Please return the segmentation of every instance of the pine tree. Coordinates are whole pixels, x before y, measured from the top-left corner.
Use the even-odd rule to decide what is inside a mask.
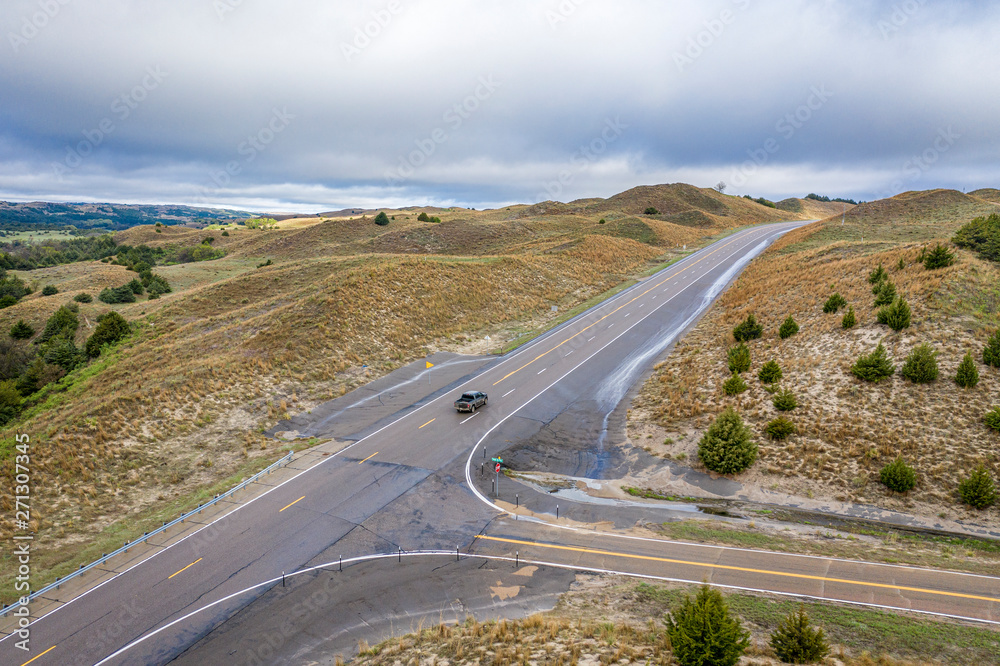
[[[756,320],[755,316],[752,313],[734,329],[733,334],[737,342],[745,342],[751,340],[760,338],[763,332],[763,327]]]
[[[726,396],[734,396],[747,390],[748,386],[739,373],[734,371],[730,377],[723,383],[723,391]]]
[[[996,431],[1000,432],[1000,405],[992,409],[984,415],[984,422],[986,426]]]
[[[779,337],[782,339],[786,339],[796,334],[799,330],[799,325],[795,321],[791,315],[789,315],[782,324],[779,329]]]
[[[823,308],[823,312],[828,314],[831,313],[835,313],[842,307],[846,306],[847,304],[846,300],[837,292],[830,296],[824,304]]]
[[[752,431],[747,427],[734,409],[728,406],[708,428],[699,443],[699,457],[708,469],[723,474],[731,474],[743,472],[757,460],[758,446],[752,439]]]
[[[926,269],[931,270],[951,266],[955,260],[954,254],[946,247],[939,243],[930,252],[925,255],[923,263]]]
[[[791,421],[784,417],[779,417],[769,422],[765,428],[765,432],[771,439],[778,440],[783,440],[796,432],[796,427]]]
[[[890,305],[881,308],[877,315],[877,321],[881,324],[887,325],[895,331],[899,331],[909,327],[911,322],[911,311],[907,302],[903,297],[899,297]]]
[[[9,333],[10,337],[16,340],[23,340],[32,338],[35,332],[36,331],[21,318],[17,323],[12,326]]]
[[[735,666],[750,643],[749,632],[744,629],[736,618],[731,617],[727,606],[721,594],[707,585],[702,586],[694,599],[686,595],[679,608],[674,612],[669,613],[666,619],[666,628],[675,658],[681,666]]]
[[[929,343],[921,343],[907,357],[900,373],[903,377],[915,383],[928,383],[937,379],[939,374],[937,359],[937,353]]]
[[[771,634],[770,643],[779,659],[785,663],[798,664],[808,664],[820,661],[830,652],[830,648],[826,640],[824,632],[821,628],[813,628],[801,604],[798,611],[785,617],[776,630]]]
[[[842,329],[851,329],[857,324],[855,312],[851,306],[848,311],[844,316],[842,320]]]
[[[869,273],[868,279],[869,283],[874,285],[885,281],[889,276],[880,262],[878,267]]]
[[[908,491],[915,487],[916,483],[916,476],[914,471],[901,457],[897,457],[894,461],[886,465],[881,469],[879,478],[881,483],[891,490],[896,492],[903,493]]]
[[[895,285],[891,281],[887,280],[876,285],[876,289],[873,292],[876,297],[874,304],[875,307],[878,307],[892,304],[896,297],[897,293]]]
[[[375,224],[381,226],[385,226],[389,225],[390,221],[387,215],[384,211],[380,211],[375,217],[374,220]]]
[[[973,388],[979,383],[979,374],[975,363],[972,357],[971,353],[967,352],[958,367],[955,380],[958,385],[964,388]]]
[[[797,399],[793,392],[789,389],[785,389],[776,393],[773,398],[772,401],[775,408],[780,411],[792,411],[798,406]]]
[[[758,377],[761,382],[765,384],[771,384],[780,380],[783,375],[781,368],[775,360],[770,360],[763,365],[758,373]]]
[[[964,502],[977,509],[985,509],[996,503],[997,493],[993,478],[983,464],[979,464],[966,479],[959,484],[959,492]]]
[[[877,383],[883,379],[890,377],[895,373],[895,366],[887,356],[887,352],[881,341],[871,354],[861,356],[851,368],[852,373],[861,380]]]
[[[749,348],[745,344],[741,343],[728,350],[727,354],[729,371],[736,373],[740,373],[748,371],[751,365],[751,357]]]
[[[983,350],[983,361],[987,366],[1000,367],[1000,329],[996,329],[998,330],[990,337]]]

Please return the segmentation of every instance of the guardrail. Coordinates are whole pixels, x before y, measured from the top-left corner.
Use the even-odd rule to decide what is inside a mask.
[[[58,589],[62,584],[95,568],[105,563],[110,559],[126,552],[137,544],[144,543],[150,538],[161,533],[225,499],[232,497],[237,492],[245,488],[259,479],[288,464],[294,455],[290,452],[268,467],[242,482],[225,493],[216,496],[211,500],[184,514],[172,521],[166,523],[152,532],[144,533],[143,537],[130,542],[126,541],[122,547],[111,553],[105,554],[99,559],[88,565],[80,565],[79,569],[63,578],[58,578],[52,583],[34,592],[29,595],[29,602],[54,589]],[[0,609],[0,617],[4,617],[20,603],[15,603],[9,606],[5,605]]]

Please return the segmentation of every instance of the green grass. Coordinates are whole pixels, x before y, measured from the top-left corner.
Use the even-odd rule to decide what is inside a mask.
[[[676,496],[664,495],[657,493],[650,489],[642,489],[628,486],[624,486],[623,490],[631,496],[649,499],[661,500],[675,502],[686,502],[697,501],[696,498]]]
[[[855,654],[867,651],[876,654],[887,653],[897,657],[910,658],[914,657],[942,659],[951,664],[984,664],[1000,662],[1000,633],[976,626],[967,626],[943,620],[917,618],[885,611],[828,603],[807,602],[802,604],[814,625],[823,628],[832,644],[843,647]],[[783,618],[798,609],[800,602],[792,599],[778,599],[741,593],[727,593],[723,590],[730,609],[744,621],[758,626],[768,632],[776,628]],[[679,604],[685,595],[694,591],[641,583],[634,588],[638,599],[664,613]]]

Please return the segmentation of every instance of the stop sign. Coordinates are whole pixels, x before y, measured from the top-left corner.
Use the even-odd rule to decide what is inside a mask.
[[[496,463],[495,466],[495,472],[498,473],[499,473],[501,466],[501,464],[500,463]]]

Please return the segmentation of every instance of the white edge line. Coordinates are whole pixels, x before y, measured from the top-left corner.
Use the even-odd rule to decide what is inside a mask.
[[[640,574],[624,571],[517,558],[521,562],[531,565],[544,566],[574,571],[581,571],[695,585],[707,584],[711,587],[734,590],[775,594],[789,597],[811,599],[824,602],[840,603],[887,610],[909,612],[1000,626],[1000,621],[870,603],[748,587],[729,585],[647,574]],[[353,557],[307,568],[281,577],[275,577],[226,596],[191,612],[131,642],[95,664],[101,666],[171,627],[215,606],[264,586],[276,584],[282,580],[338,566],[344,562],[353,563],[400,557],[439,557],[456,555],[451,551],[414,551]],[[507,556],[500,556],[476,554],[464,554],[465,559],[469,558],[510,562],[516,560]]]
[[[479,414],[473,414],[473,415],[460,422],[460,424],[464,424],[469,421],[476,417]]]

